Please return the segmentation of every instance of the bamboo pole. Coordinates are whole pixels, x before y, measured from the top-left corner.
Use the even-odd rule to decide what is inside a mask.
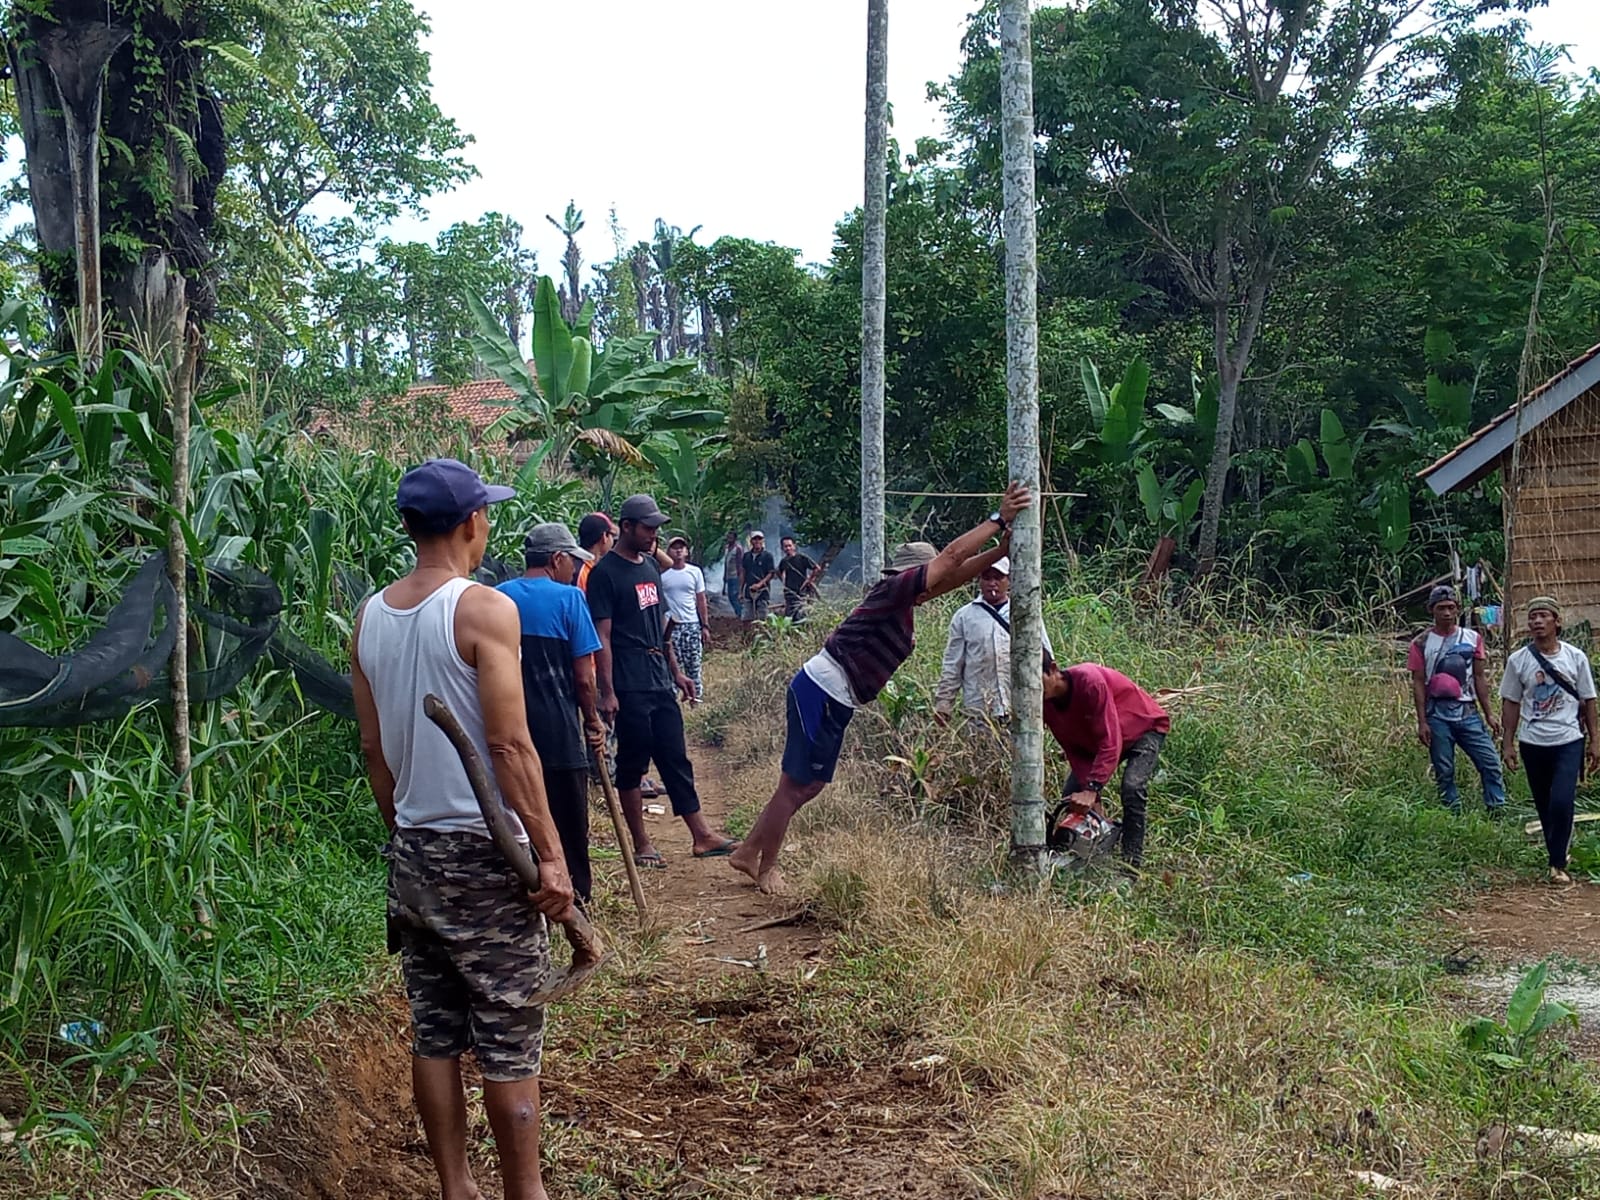
[[[1001,121],[1003,148],[1003,192],[1007,321],[1008,453],[1010,478],[1036,488],[1040,485],[1040,448],[1038,398],[1037,295],[1033,89],[1029,0],[1001,0],[999,11],[1001,51]],[[1011,728],[1013,743],[1011,851],[1014,859],[1038,870],[1042,865],[1045,840],[1043,791],[1041,527],[1041,506],[1038,502],[1018,515],[1013,527],[1011,547]]]
[[[183,344],[174,374],[171,401],[172,457],[171,514],[168,530],[167,564],[176,599],[171,619],[177,632],[168,666],[172,703],[171,749],[180,795],[186,805],[192,798],[190,727],[190,704],[188,686],[187,554],[182,517],[186,511],[190,484],[189,465],[190,409],[199,354],[199,332],[193,325],[187,325],[183,331]]]
[[[884,445],[886,265],[887,146],[887,55],[888,23],[887,0],[868,0],[867,73],[864,172],[862,301],[861,432],[861,507],[862,571],[864,587],[870,588],[878,578],[885,558]]]

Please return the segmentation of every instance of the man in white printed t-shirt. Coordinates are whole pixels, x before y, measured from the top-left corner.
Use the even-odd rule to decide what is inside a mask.
[[[687,561],[690,549],[687,539],[680,535],[670,539],[667,549],[672,564],[661,572],[662,589],[669,622],[669,634],[680,668],[695,684],[696,696],[689,702],[696,705],[703,696],[702,650],[709,647],[711,640],[705,579],[701,568]]]
[[[1596,734],[1596,688],[1589,659],[1583,651],[1561,640],[1560,604],[1550,596],[1539,596],[1528,602],[1529,641],[1509,657],[1501,686],[1505,762],[1508,770],[1517,771],[1519,756],[1526,765],[1530,788],[1546,842],[1551,883],[1571,884],[1566,868],[1573,827],[1576,787],[1586,762],[1590,770],[1600,768],[1600,741]]]

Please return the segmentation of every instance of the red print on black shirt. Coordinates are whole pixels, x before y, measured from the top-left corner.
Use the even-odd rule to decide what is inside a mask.
[[[653,582],[640,582],[635,585],[640,610],[644,610],[659,604],[659,594],[657,585]]]

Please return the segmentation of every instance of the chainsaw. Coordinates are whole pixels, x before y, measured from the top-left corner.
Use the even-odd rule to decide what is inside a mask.
[[[1108,818],[1098,798],[1088,807],[1075,805],[1066,797],[1047,816],[1047,846],[1050,851],[1065,858],[1065,863],[1070,869],[1081,870],[1100,854],[1110,852],[1120,840],[1121,824]]]

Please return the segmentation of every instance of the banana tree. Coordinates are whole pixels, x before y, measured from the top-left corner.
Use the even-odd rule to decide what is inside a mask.
[[[652,440],[644,449],[645,456],[655,468],[665,493],[664,503],[696,551],[707,552],[727,514],[717,509],[716,494],[728,484],[728,458],[726,445],[713,438],[697,438],[683,430],[676,430]]]
[[[709,405],[693,359],[678,358],[654,362],[651,334],[614,339],[598,349],[591,340],[593,307],[586,304],[572,326],[562,318],[557,290],[549,277],[540,278],[535,297],[532,369],[479,298],[467,295],[477,328],[471,340],[479,359],[515,393],[506,413],[487,428],[485,437],[518,433],[551,441],[547,461],[559,467],[574,462],[600,478],[607,492],[620,466],[646,464],[643,448],[653,437],[675,430],[702,432],[723,425],[726,414]]]
[[[1141,446],[1145,431],[1145,406],[1150,376],[1149,365],[1137,356],[1127,367],[1120,381],[1107,392],[1103,386],[1096,365],[1086,357],[1080,364],[1080,372],[1093,429],[1072,446],[1074,451],[1091,446],[1095,448],[1100,462],[1107,464],[1127,463],[1134,458]]]

